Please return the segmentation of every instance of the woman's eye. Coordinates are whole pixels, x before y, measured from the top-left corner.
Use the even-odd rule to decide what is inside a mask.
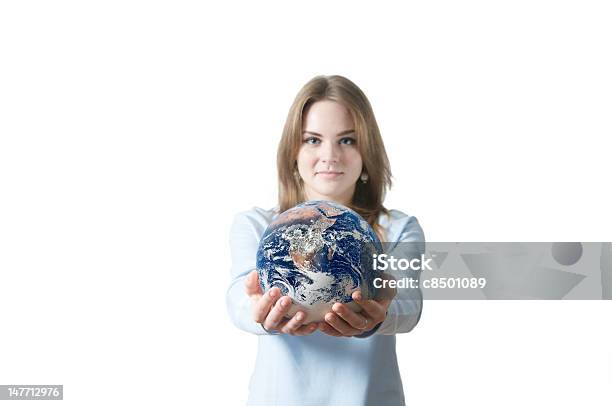
[[[316,144],[320,142],[321,141],[314,137],[310,137],[306,139],[305,138],[304,143],[311,144]]]
[[[340,141],[341,144],[349,145],[353,145],[356,144],[356,140],[354,138],[348,137],[344,137],[346,138],[342,138]]]

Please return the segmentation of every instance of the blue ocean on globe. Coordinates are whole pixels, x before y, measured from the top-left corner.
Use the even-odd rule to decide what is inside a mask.
[[[362,310],[352,299],[351,295],[355,290],[360,289],[365,299],[373,298],[376,292],[373,283],[374,279],[380,276],[381,272],[373,269],[372,261],[373,255],[382,253],[382,246],[372,227],[356,212],[338,203],[327,201],[310,201],[300,204],[280,214],[266,229],[260,242],[256,261],[260,284],[264,292],[274,287],[278,287],[284,295],[291,297],[294,302],[287,316],[292,316],[299,310],[305,311],[307,315],[305,323],[324,320],[324,315],[331,310],[331,306],[337,302],[345,303],[355,311]]]

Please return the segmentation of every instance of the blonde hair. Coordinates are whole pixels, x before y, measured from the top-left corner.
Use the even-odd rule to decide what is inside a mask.
[[[305,200],[303,182],[297,171],[297,156],[302,144],[303,114],[311,104],[323,100],[330,100],[340,103],[349,111],[354,123],[357,141],[357,146],[362,158],[363,170],[370,177],[366,183],[358,181],[349,207],[361,215],[374,229],[383,242],[384,232],[376,221],[382,213],[388,214],[388,210],[383,205],[385,194],[392,184],[390,166],[381,135],[371,106],[367,98],[358,86],[344,76],[334,75],[332,76],[316,76],[302,87],[289,110],[277,152],[277,164],[279,184],[279,208],[281,213]]]

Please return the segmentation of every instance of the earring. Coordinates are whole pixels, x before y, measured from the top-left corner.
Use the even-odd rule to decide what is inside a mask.
[[[361,183],[366,183],[368,181],[369,177],[367,173],[363,172],[360,177],[360,180],[363,182]]]

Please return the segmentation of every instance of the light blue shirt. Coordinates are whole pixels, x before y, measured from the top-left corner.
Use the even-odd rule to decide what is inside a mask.
[[[402,383],[397,363],[395,334],[410,332],[419,321],[422,308],[422,295],[419,289],[398,289],[397,294],[389,306],[387,317],[377,330],[372,330],[366,338],[329,336],[319,331],[307,336],[273,335],[268,333],[252,318],[249,299],[245,292],[244,279],[256,266],[256,256],[260,239],[268,225],[278,215],[274,209],[268,210],[254,208],[236,215],[231,230],[230,241],[232,261],[231,272],[231,282],[226,297],[227,308],[232,321],[240,329],[258,335],[258,350],[255,368],[250,382],[248,405],[257,406],[345,406],[370,406],[405,405]],[[387,242],[391,242],[386,252],[397,257],[425,253],[424,234],[416,218],[396,210],[390,210],[389,215],[380,215],[378,223],[384,228]],[[408,253],[395,251],[402,250],[409,245],[418,251]],[[419,277],[418,273],[410,275],[404,271],[395,277]],[[395,244],[398,242],[411,242],[416,244]]]

